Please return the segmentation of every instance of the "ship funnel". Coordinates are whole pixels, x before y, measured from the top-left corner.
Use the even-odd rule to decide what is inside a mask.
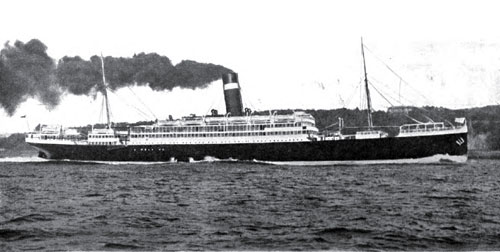
[[[224,93],[226,108],[226,112],[233,116],[243,116],[243,108],[241,95],[240,88],[238,80],[238,75],[235,73],[228,73],[222,75]]]

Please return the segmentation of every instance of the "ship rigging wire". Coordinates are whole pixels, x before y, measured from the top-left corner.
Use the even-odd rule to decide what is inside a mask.
[[[395,106],[379,91],[371,81],[368,81],[369,84],[380,96],[392,106]]]
[[[105,100],[104,96],[103,95],[101,102],[100,111],[98,119],[98,121],[100,124],[103,120],[103,115]]]
[[[151,120],[151,115],[148,114],[137,107],[128,102],[124,100],[118,95],[114,92],[115,91],[110,90],[111,93],[115,95],[118,99],[128,106],[132,108],[138,112],[138,113],[143,119],[147,120]]]
[[[422,107],[413,107],[416,109],[431,114],[453,126],[453,124],[444,118]],[[382,85],[388,89],[386,90],[390,90],[390,88],[382,82],[374,78],[370,78],[377,83]],[[404,106],[404,103],[395,99],[395,98],[385,93],[385,95],[389,97],[400,105]],[[414,102],[404,96],[399,96],[409,104],[414,104]],[[418,123],[423,123],[412,117],[409,117],[409,115],[406,115],[408,118]],[[433,120],[424,114],[420,114],[424,117],[430,121],[433,122]],[[370,80],[370,84],[376,89],[376,88],[373,83],[372,84]],[[379,90],[375,90],[381,95],[382,96],[381,92]]]
[[[220,104],[223,99],[223,96],[222,98],[221,100],[221,95],[222,96],[224,95],[219,92],[217,92],[217,93],[213,100],[212,101],[211,105],[209,106],[207,111],[206,111],[205,115],[209,115],[207,114],[213,109],[215,109],[214,105],[218,108]]]
[[[140,103],[148,110],[151,115],[153,115],[154,119],[157,119],[158,118],[155,114],[137,95],[130,87],[131,86],[127,86],[127,87]]]
[[[411,85],[402,77],[398,74],[386,63],[381,59],[372,51],[365,45],[363,43],[363,47],[376,59],[380,62],[393,74],[397,77],[398,77],[400,83],[399,84],[403,83],[410,88],[417,94],[421,97],[425,99],[429,104],[433,103],[424,95],[417,90]],[[416,109],[421,110],[430,114],[432,114],[440,119],[446,122],[452,126],[454,126],[453,124],[444,118],[434,113],[433,113],[422,107],[415,107]],[[399,93],[398,95],[401,101],[401,97],[405,100],[409,102],[410,104],[414,104],[412,101],[407,98],[403,96],[402,97],[399,89]],[[401,105],[405,105],[392,97],[390,98],[392,99]],[[374,79],[376,83],[383,83],[379,81],[378,81],[372,77],[370,77],[370,80]],[[414,119],[415,118],[409,118],[415,121],[420,123],[420,122]],[[385,99],[381,93],[377,90],[381,96]],[[383,84],[381,84],[386,87],[388,86]],[[422,114],[425,118],[426,116]]]
[[[398,77],[400,81],[412,89],[420,96],[426,100],[429,104],[432,104],[432,102],[424,95],[417,90],[411,85],[402,77],[398,74],[386,63],[381,59],[365,45],[364,44],[364,48],[367,49],[368,52],[370,52],[372,56],[380,62],[392,73],[397,77]]]
[[[361,88],[362,82],[364,80],[360,79],[358,83],[355,87],[355,88],[349,97],[347,101],[347,106],[351,106],[350,105],[354,97],[357,93],[358,92],[358,88]],[[345,114],[347,110],[344,110],[334,116],[334,118],[337,117],[337,118],[341,117]],[[336,125],[338,125],[338,121],[337,123],[332,124],[325,127],[319,130],[321,130],[322,131],[326,129],[330,128]],[[347,108],[346,107],[345,103],[343,108]]]

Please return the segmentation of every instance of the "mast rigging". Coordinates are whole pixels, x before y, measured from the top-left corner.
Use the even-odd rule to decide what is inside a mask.
[[[363,61],[364,73],[365,88],[367,101],[367,114],[368,126],[370,129],[374,126],[373,125],[371,110],[371,101],[369,89],[368,84],[368,80],[367,75],[365,58],[364,51],[363,39],[361,37],[361,49]]]
[[[107,86],[105,76],[104,63],[104,59],[102,53],[101,54],[102,71],[103,85],[103,93],[105,101],[106,110],[107,124],[107,128],[110,129],[111,129],[110,113],[109,108],[109,103],[107,91]]]

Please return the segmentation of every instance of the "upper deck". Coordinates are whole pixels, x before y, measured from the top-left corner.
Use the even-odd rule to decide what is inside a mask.
[[[108,145],[129,145],[152,144],[177,144],[232,143],[309,141],[317,136],[318,130],[315,126],[315,120],[311,115],[303,112],[296,112],[290,115],[244,116],[240,117],[204,117],[190,116],[178,120],[160,121],[152,125],[142,125],[131,127],[126,131],[120,132],[108,129],[92,130],[89,134],[69,137],[63,133],[62,129],[58,131],[28,133],[25,141],[35,143],[69,144]]]
[[[400,131],[397,137],[407,137],[418,136],[439,135],[453,133],[467,133],[468,131],[467,125],[464,120],[463,125],[459,126],[445,126],[443,122],[434,122],[414,124],[407,124],[400,126]]]

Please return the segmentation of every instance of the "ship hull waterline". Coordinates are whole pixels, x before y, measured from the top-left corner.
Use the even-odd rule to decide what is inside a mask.
[[[163,144],[98,146],[94,145],[68,145],[37,143],[28,143],[40,151],[40,157],[56,160],[121,161],[139,161],[143,162],[203,160],[207,157],[223,160],[229,159],[243,161],[260,161],[281,164],[322,164],[351,163],[355,164],[362,163],[390,163],[390,161],[407,160],[408,162],[421,160],[425,162],[435,162],[429,157],[458,157],[458,162],[465,162],[467,158],[467,132],[441,135],[404,137],[391,137],[375,139],[362,139],[296,142],[249,143],[227,144],[190,144],[168,145]]]

